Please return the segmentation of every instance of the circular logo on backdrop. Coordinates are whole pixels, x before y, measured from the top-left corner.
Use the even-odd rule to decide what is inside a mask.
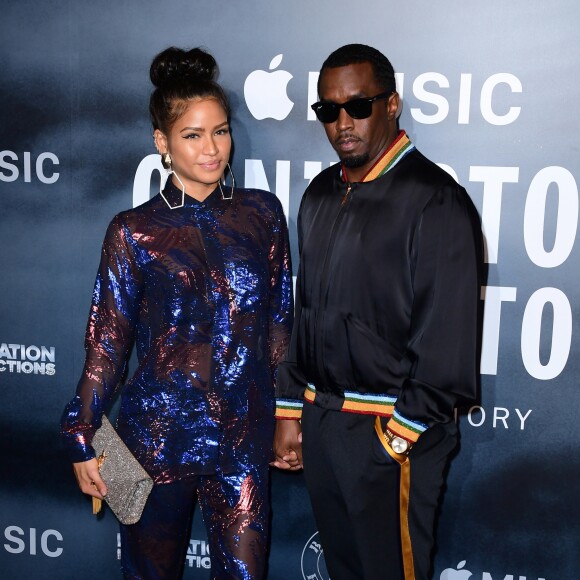
[[[304,580],[330,580],[327,570],[322,547],[318,539],[318,531],[305,543],[301,558],[301,567]]]

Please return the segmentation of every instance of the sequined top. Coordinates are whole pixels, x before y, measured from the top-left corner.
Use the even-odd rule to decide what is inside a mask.
[[[135,342],[139,365],[123,389],[117,431],[156,483],[168,483],[191,475],[238,471],[246,465],[262,464],[270,460],[274,421],[274,387],[277,365],[286,351],[292,324],[292,280],[287,228],[281,204],[274,195],[260,190],[236,189],[232,200],[224,200],[218,187],[203,203],[185,195],[185,207],[171,210],[159,194],[141,206],[118,214],[108,226],[95,285],[85,341],[86,359],[75,397],[67,406],[62,417],[62,431],[71,461],[78,462],[94,458],[91,440],[115,391],[121,384],[130,350]],[[163,193],[172,206],[181,204],[182,192],[169,182]]]

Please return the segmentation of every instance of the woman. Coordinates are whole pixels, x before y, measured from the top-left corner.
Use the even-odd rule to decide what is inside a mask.
[[[187,51],[169,47],[154,59],[149,75],[156,88],[149,99],[156,146],[170,175],[163,190],[148,202],[116,216],[110,224],[104,242],[86,336],[86,362],[76,395],[64,411],[62,430],[82,492],[100,498],[106,494],[106,486],[100,477],[91,441],[103,413],[122,378],[130,348],[135,341],[139,364],[131,380],[124,386],[117,431],[155,483],[139,523],[121,527],[122,567],[126,578],[179,578],[185,558],[194,503],[197,496],[207,528],[213,578],[261,578],[264,570],[268,531],[268,467],[274,423],[273,384],[278,363],[286,348],[291,328],[291,273],[287,229],[281,205],[275,196],[265,191],[235,189],[222,183],[231,152],[228,103],[222,88],[213,80],[218,70],[214,58],[199,48]]]

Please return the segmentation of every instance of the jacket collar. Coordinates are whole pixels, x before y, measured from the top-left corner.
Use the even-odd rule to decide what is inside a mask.
[[[361,182],[366,182],[374,180],[388,172],[391,169],[406,155],[415,148],[406,134],[402,129],[394,140],[380,157],[364,176]],[[343,181],[348,182],[348,175],[347,168],[342,164],[341,174]]]

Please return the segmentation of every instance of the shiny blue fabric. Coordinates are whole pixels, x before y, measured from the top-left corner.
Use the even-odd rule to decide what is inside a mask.
[[[280,201],[272,194],[259,190],[235,189],[232,200],[224,200],[218,188],[202,203],[186,195],[184,208],[169,209],[181,203],[182,192],[169,181],[163,192],[168,204],[159,194],[143,205],[117,215],[106,231],[85,340],[86,362],[75,396],[65,409],[62,420],[62,433],[72,462],[94,458],[91,441],[103,413],[122,380],[131,346],[136,343],[139,366],[123,389],[117,431],[156,483],[168,483],[191,475],[241,472],[249,465],[265,464],[270,459],[274,420],[274,385],[278,364],[287,349],[292,320],[292,279],[287,229]]]
[[[121,525],[121,565],[124,578],[132,580],[143,579],[181,579],[190,539],[191,516],[197,499],[202,512],[208,535],[208,546],[212,580],[234,579],[239,580],[257,580],[263,578],[266,565],[270,513],[268,495],[269,470],[267,465],[254,468],[244,473],[228,474],[202,475],[185,479],[168,484],[154,486],[139,522],[131,525]]]

